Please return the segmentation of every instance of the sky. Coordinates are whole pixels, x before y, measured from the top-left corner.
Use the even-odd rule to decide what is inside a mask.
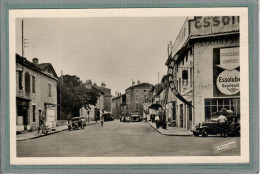
[[[112,89],[112,96],[117,91],[124,94],[126,88],[130,87],[133,81],[147,82],[153,84],[158,83],[158,72],[159,74],[159,79],[168,72],[165,63],[168,57],[167,45],[170,41],[174,42],[186,18],[187,17],[94,17],[91,18],[23,18],[24,23],[23,26],[25,43],[24,46],[24,55],[30,62],[35,57],[39,59],[39,63],[51,63],[59,77],[62,74],[76,75],[84,82],[89,78],[100,87],[101,81],[105,83],[107,88]],[[22,55],[22,19],[16,19],[16,53]]]

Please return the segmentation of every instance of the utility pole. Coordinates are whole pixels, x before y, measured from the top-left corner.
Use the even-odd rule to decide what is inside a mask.
[[[61,75],[60,88],[60,118],[61,120],[62,110],[62,93],[63,79],[63,73],[61,69]]]
[[[22,21],[22,58],[24,58],[24,37],[23,24],[23,19]]]

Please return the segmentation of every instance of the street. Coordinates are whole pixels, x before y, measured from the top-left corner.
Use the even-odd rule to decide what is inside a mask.
[[[93,157],[97,156],[106,157],[154,156],[202,156],[221,155],[225,156],[232,155],[236,156],[240,155],[240,137],[227,137],[213,136],[205,137],[183,136],[167,136],[163,135],[158,132],[148,124],[143,122],[120,122],[116,119],[115,121],[105,122],[103,127],[101,127],[99,122],[93,125],[89,125],[82,130],[68,131],[68,130],[54,134],[39,138],[22,141],[17,141],[17,157]],[[214,153],[213,146],[219,143],[224,142],[229,140],[236,141],[237,147],[217,154]]]

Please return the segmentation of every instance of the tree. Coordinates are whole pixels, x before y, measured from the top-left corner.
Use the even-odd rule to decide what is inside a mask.
[[[78,77],[74,75],[73,76],[69,75],[64,75],[60,77],[59,76],[58,93],[58,105],[59,109],[61,107],[60,119],[67,119],[75,116],[79,116],[79,109],[83,107],[87,109],[90,104],[95,105],[97,101],[99,96],[95,91],[91,89],[87,89],[83,84],[79,77]]]

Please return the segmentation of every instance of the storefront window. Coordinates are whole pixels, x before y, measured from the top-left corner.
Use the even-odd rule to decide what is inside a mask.
[[[233,111],[233,114],[239,117],[240,117],[240,99],[238,98],[231,99],[223,98],[220,98],[216,99],[205,99],[205,121],[210,121],[210,119],[218,116],[222,108],[227,108],[225,109],[229,110]]]

